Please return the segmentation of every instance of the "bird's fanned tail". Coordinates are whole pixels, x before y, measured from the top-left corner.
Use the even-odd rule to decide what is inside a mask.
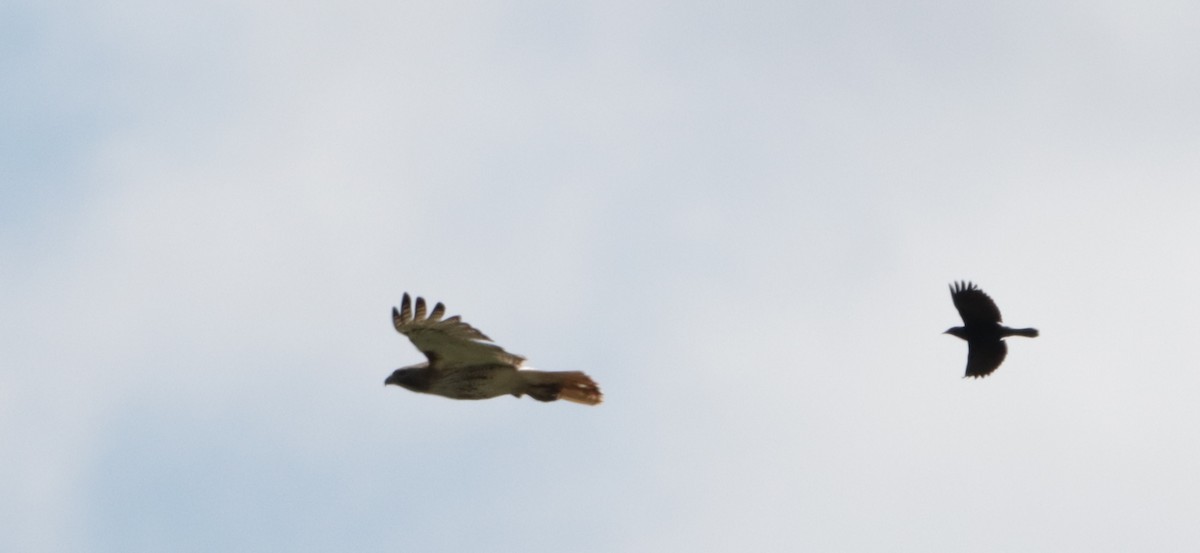
[[[537,400],[546,402],[560,399],[587,405],[598,405],[602,400],[602,394],[597,384],[586,374],[578,371],[552,372],[530,370],[520,370],[517,374],[521,375],[526,383],[524,393]]]

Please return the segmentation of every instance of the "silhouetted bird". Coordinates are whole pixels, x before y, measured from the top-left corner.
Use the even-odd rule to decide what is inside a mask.
[[[1039,333],[1034,328],[1016,329],[1001,326],[1001,314],[993,300],[975,285],[969,282],[959,282],[951,285],[950,289],[954,304],[964,322],[964,326],[950,328],[944,333],[953,335],[967,341],[969,349],[965,377],[984,377],[996,370],[1006,357],[1007,348],[1003,338],[1013,336],[1037,337]]]
[[[552,372],[521,369],[525,358],[508,352],[491,342],[490,338],[456,316],[443,319],[446,307],[438,302],[427,315],[425,299],[417,297],[414,305],[409,295],[404,293],[399,311],[393,308],[392,316],[395,329],[406,337],[428,358],[427,362],[397,369],[385,381],[385,385],[396,385],[415,392],[438,395],[453,399],[486,399],[510,394],[516,397],[528,395],[539,401],[547,402],[561,399],[586,405],[598,405],[602,400],[602,395],[596,383],[582,371]]]

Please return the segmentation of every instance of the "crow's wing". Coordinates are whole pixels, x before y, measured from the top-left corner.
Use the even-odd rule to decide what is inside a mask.
[[[951,285],[952,300],[965,325],[996,323],[1001,322],[1001,314],[994,301],[974,284],[969,282],[959,282]]]
[[[524,361],[523,357],[507,352],[499,346],[491,343],[491,339],[478,330],[454,316],[443,320],[445,309],[443,304],[437,303],[427,317],[425,300],[417,296],[415,306],[406,292],[399,310],[393,308],[393,322],[397,331],[408,337],[415,347],[428,357],[430,367],[437,369],[494,364],[518,366]]]
[[[984,377],[995,371],[1005,359],[1007,352],[1007,347],[1003,340],[977,340],[968,341],[968,359],[965,377]]]

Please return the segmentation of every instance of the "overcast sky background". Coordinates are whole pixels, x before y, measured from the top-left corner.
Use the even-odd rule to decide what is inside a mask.
[[[17,2],[0,6],[0,550],[29,552],[896,551],[1179,551],[1200,546],[1200,372],[1195,354],[1200,306],[1200,5],[1193,2],[440,2]],[[393,368],[424,360],[391,326],[389,311],[406,291],[439,301],[538,369],[588,371],[607,394],[600,407],[509,398],[460,403],[382,385]],[[972,279],[997,300],[1008,324],[1040,328],[1039,339],[1011,339],[1009,359],[991,378],[963,380],[966,344],[940,332],[959,323],[946,285]]]

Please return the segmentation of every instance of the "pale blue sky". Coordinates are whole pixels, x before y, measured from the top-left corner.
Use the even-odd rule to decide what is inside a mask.
[[[550,552],[729,551],[1182,551],[1200,545],[1200,411],[1196,356],[1200,190],[1200,7],[1187,2],[686,3],[682,2],[204,3],[14,3],[0,7],[0,444],[0,550],[33,552],[290,551]],[[392,369],[423,359],[390,325],[389,311],[405,291],[439,301],[539,369],[587,371],[603,386],[607,402],[596,408],[511,398],[459,403],[381,385]],[[958,323],[946,285],[971,278],[996,299],[1008,323],[1041,329],[1038,340],[1013,340],[1007,362],[988,380],[963,380],[966,345],[940,332]]]

